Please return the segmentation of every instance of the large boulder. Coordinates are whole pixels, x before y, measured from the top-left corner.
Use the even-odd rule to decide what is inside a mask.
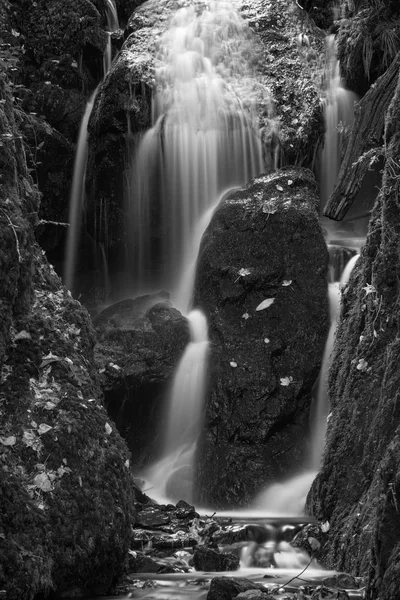
[[[198,457],[198,501],[217,507],[224,507],[248,503],[263,485],[288,475],[302,463],[307,456],[311,391],[319,371],[328,325],[327,275],[328,253],[319,224],[317,187],[311,171],[297,168],[278,171],[272,175],[254,179],[248,186],[228,194],[221,201],[203,238],[197,264],[194,305],[204,311],[208,321],[211,344],[210,379],[206,405],[206,427],[200,442]]]
[[[161,293],[122,301],[110,306],[99,314],[94,320],[98,338],[95,354],[100,373],[101,383],[108,412],[114,420],[132,452],[135,466],[142,466],[144,461],[149,462],[157,449],[158,438],[155,434],[156,428],[164,416],[165,400],[179,361],[190,338],[187,319],[169,303],[167,294]]]
[[[15,110],[10,91],[4,78],[0,78],[0,95],[5,101],[0,104],[0,128],[2,139],[0,150],[0,380],[0,585],[10,600],[28,600],[54,592],[59,595],[70,596],[106,593],[120,574],[129,546],[134,515],[135,489],[129,468],[129,452],[104,408],[97,372],[93,358],[94,332],[88,313],[63,286],[34,239],[34,228],[37,223],[38,195],[27,168],[22,140],[15,119]]]

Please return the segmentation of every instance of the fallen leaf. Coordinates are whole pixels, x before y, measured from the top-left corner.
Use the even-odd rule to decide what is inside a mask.
[[[16,437],[14,436],[10,436],[6,437],[0,436],[0,443],[4,445],[5,446],[11,446],[15,445],[16,441]]]
[[[285,280],[282,282],[282,286],[285,287],[290,286],[292,284],[292,280]]]
[[[37,475],[36,475],[33,481],[34,485],[38,488],[42,490],[44,492],[48,492],[52,490],[52,485],[50,480],[47,474],[45,473],[41,473]]]
[[[232,361],[231,360],[230,365],[232,368],[236,368],[237,367],[237,363],[234,361]]]
[[[251,270],[247,268],[241,268],[238,272],[239,276],[240,276],[244,277],[251,274]]]
[[[112,429],[110,425],[107,422],[105,425],[105,429],[106,435],[110,435],[112,433]]]
[[[269,307],[275,302],[275,298],[268,298],[263,301],[257,306],[255,310],[258,311],[264,310],[265,309]]]
[[[377,291],[374,285],[366,283],[368,284],[362,288],[365,292],[365,296],[367,296],[372,293],[376,293]]]
[[[329,531],[330,527],[329,521],[320,524],[321,531],[325,533]]]
[[[49,364],[54,362],[58,362],[62,360],[61,358],[56,355],[54,355],[50,352],[48,355],[44,356],[40,365],[40,369],[41,368]]]
[[[39,426],[38,431],[39,435],[42,435],[46,433],[52,429],[52,426],[47,425],[49,424],[41,423]]]
[[[280,378],[280,384],[283,386],[289,386],[293,381],[293,377],[291,376],[288,377]]]
[[[246,320],[250,318],[250,317],[249,313],[244,313],[242,316],[242,318]]]
[[[276,185],[276,189],[281,192],[284,191],[282,186],[278,185]]]
[[[32,339],[31,334],[25,330],[23,330],[18,333],[18,334],[15,335],[14,340],[15,341],[27,339]]]
[[[265,338],[264,341],[265,345],[266,344],[270,343],[270,339],[269,338]]]

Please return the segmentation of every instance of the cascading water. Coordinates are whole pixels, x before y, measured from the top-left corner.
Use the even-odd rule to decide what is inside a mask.
[[[196,441],[203,425],[203,401],[205,392],[208,348],[207,321],[200,310],[192,310],[188,316],[191,336],[191,340],[184,352],[175,375],[172,388],[166,408],[166,415],[161,453],[162,459],[151,467],[145,476],[154,487],[152,495],[166,497],[177,500],[193,501],[193,464]]]
[[[81,122],[76,149],[69,205],[69,225],[67,237],[64,274],[63,276],[64,282],[67,288],[72,289],[73,287],[81,223],[81,215],[84,204],[85,196],[85,180],[88,152],[88,125],[94,103],[99,87],[98,85],[90,98],[88,102]],[[103,59],[104,77],[111,67],[112,59],[111,37],[110,33],[118,30],[119,26],[116,8],[113,0],[105,0],[106,4],[106,11],[107,25],[109,32],[106,48],[104,52]]]
[[[332,192],[339,172],[341,161],[341,147],[346,129],[352,125],[354,117],[354,104],[357,100],[356,94],[343,87],[340,76],[340,67],[336,51],[335,39],[333,35],[329,35],[326,39],[326,97],[324,101],[325,125],[326,129],[324,141],[324,146],[321,159],[321,203],[324,207]]]
[[[133,162],[129,202],[130,226],[132,242],[129,252],[129,267],[134,279],[136,292],[165,287],[173,291],[174,302],[185,314],[190,305],[196,259],[201,238],[218,198],[224,190],[246,183],[250,178],[264,171],[261,142],[254,102],[253,83],[249,78],[252,37],[248,27],[235,9],[235,0],[198,3],[178,9],[158,47],[156,75],[156,90],[153,100],[153,126],[142,138]],[[208,347],[206,319],[200,311],[195,310],[188,315],[191,331],[191,340],[177,369],[168,405],[161,459],[146,472],[145,477],[152,487],[152,495],[192,500],[195,447],[202,425]]]
[[[340,309],[341,290],[348,282],[359,255],[357,254],[348,261],[342,273],[339,281],[329,283],[328,289],[330,312],[330,327],[323,357],[312,415],[311,430],[312,434],[310,458],[304,469],[291,479],[270,486],[256,497],[253,504],[255,510],[265,510],[268,514],[293,515],[299,515],[303,514],[307,494],[320,466],[321,457],[323,453],[329,409],[329,402],[327,388],[327,379]]]
[[[261,143],[254,103],[254,82],[249,79],[252,39],[250,30],[235,8],[235,0],[198,3],[179,9],[159,43],[155,75],[155,92],[153,100],[153,127],[144,134],[133,162],[128,208],[131,241],[128,250],[128,269],[131,273],[135,292],[161,288],[175,289],[184,267],[186,250],[194,234],[194,229],[200,218],[226,188],[244,184],[252,177],[264,171]]]
[[[112,61],[112,47],[111,34],[119,30],[119,23],[117,11],[114,0],[105,0],[106,12],[107,23],[108,29],[108,36],[106,50],[105,48],[103,59],[103,66],[104,76],[107,74],[111,67]]]

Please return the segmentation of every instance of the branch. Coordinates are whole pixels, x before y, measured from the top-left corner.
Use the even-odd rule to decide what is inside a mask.
[[[12,229],[14,236],[16,244],[16,248],[18,257],[18,261],[21,265],[22,261],[22,257],[20,251],[20,246],[15,226],[14,225],[11,220],[7,214],[4,210],[5,209],[1,209],[7,220],[11,229]]]
[[[62,222],[56,222],[56,221],[40,219],[37,226],[42,225],[46,225],[48,224],[57,226],[68,227],[70,226],[70,223]]]
[[[395,91],[400,65],[400,52],[398,52],[390,67],[386,71],[367,92],[360,102],[357,108],[354,123],[341,167],[336,185],[324,209],[324,215],[335,220],[341,220],[353,202],[360,188],[370,163],[365,160],[359,160],[359,157],[373,149],[382,146],[382,142],[386,113]]]
[[[311,557],[308,563],[301,572],[297,575],[293,577],[284,584],[279,587],[276,591],[279,592],[279,591],[284,589],[287,585],[296,579],[297,579],[307,570],[311,563],[313,559],[312,557]]]

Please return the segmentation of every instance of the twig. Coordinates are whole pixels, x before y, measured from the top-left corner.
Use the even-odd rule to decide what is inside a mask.
[[[312,557],[311,557],[309,562],[299,574],[293,577],[288,581],[277,589],[277,593],[278,592],[282,589],[283,589],[290,583],[296,579],[298,579],[307,569],[310,565],[313,559]]]
[[[70,225],[70,223],[62,222],[56,222],[56,221],[40,219],[38,225],[47,225],[47,224],[65,227],[69,227]]]
[[[22,259],[20,251],[20,247],[18,238],[15,227],[11,220],[7,214],[4,210],[5,209],[1,209],[5,216],[9,224],[9,225],[13,232],[15,239],[18,258],[19,263],[22,263]]]
[[[299,3],[298,0],[296,0],[296,3],[299,8],[303,10],[304,10],[304,6],[303,8]]]

